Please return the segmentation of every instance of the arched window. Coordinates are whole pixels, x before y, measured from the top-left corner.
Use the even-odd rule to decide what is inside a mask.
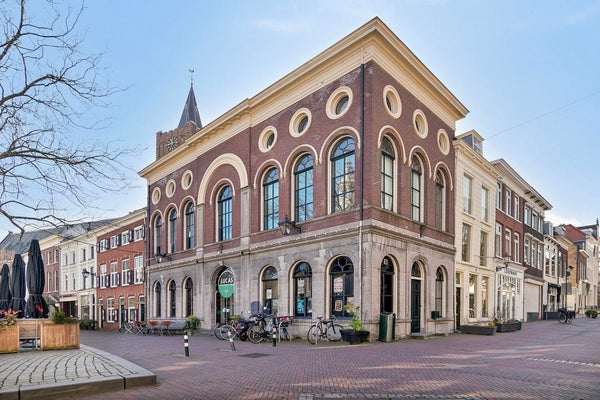
[[[268,230],[278,228],[279,202],[279,186],[278,173],[277,169],[272,168],[266,174],[263,181],[263,230]]]
[[[154,286],[154,316],[157,318],[161,318],[162,315],[161,310],[161,286],[160,282],[156,282]]]
[[[351,260],[347,257],[341,256],[343,257],[337,257],[333,262],[330,269],[331,293],[331,315],[335,315],[337,317],[348,317],[351,315],[346,311],[344,309],[346,305],[353,306],[354,292],[353,283],[353,265]]]
[[[168,235],[169,241],[169,252],[172,253],[176,252],[177,246],[176,247],[177,231],[177,211],[173,208],[169,213],[168,231],[169,231]]]
[[[171,280],[169,283],[168,287],[169,293],[169,298],[168,302],[169,306],[169,317],[173,319],[176,315],[176,286],[175,281]]]
[[[188,278],[185,279],[184,285],[185,307],[185,315],[183,316],[187,317],[191,315],[193,315],[193,283],[192,279],[188,277]]]
[[[312,317],[312,271],[310,266],[307,262],[302,262],[294,268],[293,276],[294,290],[294,315],[298,317]]]
[[[355,166],[355,146],[354,141],[350,138],[345,138],[336,145],[331,155],[331,173],[332,181],[331,185],[332,201],[332,212],[346,211],[354,207],[354,200],[355,180],[354,176]]]
[[[443,311],[444,285],[444,270],[442,267],[438,267],[436,272],[435,291],[435,310],[440,313],[440,317],[444,315]]]
[[[305,155],[300,158],[297,164],[294,171],[295,197],[295,221],[305,221],[313,219],[313,205],[314,201],[313,194],[313,158],[309,155]]]
[[[394,149],[388,138],[384,138],[381,147],[381,204],[382,208],[392,211],[394,204],[394,199],[393,195],[394,191],[394,166],[395,154]]]
[[[421,162],[419,158],[414,155],[411,160],[411,218],[416,221],[421,222],[423,221],[423,206],[423,195],[422,191],[423,185],[422,166]]]
[[[277,313],[278,309],[278,277],[277,270],[273,266],[269,266],[264,270],[262,275],[263,297],[264,312],[268,314]]]
[[[194,238],[195,234],[194,229],[194,203],[190,202],[186,204],[185,209],[185,218],[184,222],[185,226],[184,237],[185,249],[192,249],[194,246]]]
[[[441,171],[437,170],[436,177],[435,184],[436,182],[435,201],[435,208],[436,228],[440,230],[446,230],[445,223],[446,193],[444,176]]]
[[[380,295],[380,312],[386,312],[393,313],[393,302],[394,280],[394,267],[392,261],[389,257],[384,257],[381,266],[381,276],[380,283],[381,281]]]
[[[155,217],[154,228],[154,254],[162,254],[162,250],[161,246],[162,240],[162,219],[160,215],[159,215]]]
[[[232,191],[230,186],[225,186],[221,191],[218,197],[218,241],[228,240],[232,238]]]

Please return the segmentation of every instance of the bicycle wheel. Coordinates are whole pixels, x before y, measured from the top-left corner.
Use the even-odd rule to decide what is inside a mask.
[[[567,318],[566,313],[564,313],[562,312],[558,314],[558,321],[561,323],[565,323],[567,322]]]
[[[318,340],[320,337],[320,330],[318,326],[316,325],[312,325],[314,326],[311,326],[307,334],[307,339],[310,344],[316,344]]]
[[[263,340],[263,336],[264,330],[263,328],[257,325],[251,327],[248,331],[248,338],[251,342],[256,344],[261,342]]]
[[[338,324],[332,324],[334,325],[329,325],[327,329],[327,337],[329,341],[340,341],[341,339],[341,332],[342,326]]]
[[[213,330],[213,333],[216,338],[220,340],[224,340],[221,333],[221,325],[217,325]]]
[[[280,339],[281,340],[291,341],[286,327],[281,327],[279,331]]]
[[[226,324],[221,326],[221,335],[224,340],[229,340],[230,338],[237,339],[237,330],[232,325]]]

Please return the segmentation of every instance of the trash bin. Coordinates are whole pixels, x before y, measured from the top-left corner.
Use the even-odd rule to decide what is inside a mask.
[[[380,314],[379,329],[379,341],[390,342],[395,340],[395,314],[386,312]]]

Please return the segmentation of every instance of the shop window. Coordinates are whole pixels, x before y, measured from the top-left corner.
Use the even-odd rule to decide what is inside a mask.
[[[330,285],[331,307],[331,315],[334,315],[339,318],[349,317],[351,315],[345,310],[345,306],[354,307],[354,283],[353,278],[354,278],[352,261],[347,257],[338,257],[333,262],[330,269]]]
[[[312,271],[310,266],[308,263],[302,262],[295,267],[293,273],[294,295],[294,315],[298,317],[312,317]]]

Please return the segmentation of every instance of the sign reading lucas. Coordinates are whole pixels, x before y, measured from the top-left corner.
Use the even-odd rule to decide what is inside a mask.
[[[224,298],[228,298],[232,296],[234,291],[234,278],[233,273],[229,268],[219,275],[218,282],[218,288],[220,295]]]

